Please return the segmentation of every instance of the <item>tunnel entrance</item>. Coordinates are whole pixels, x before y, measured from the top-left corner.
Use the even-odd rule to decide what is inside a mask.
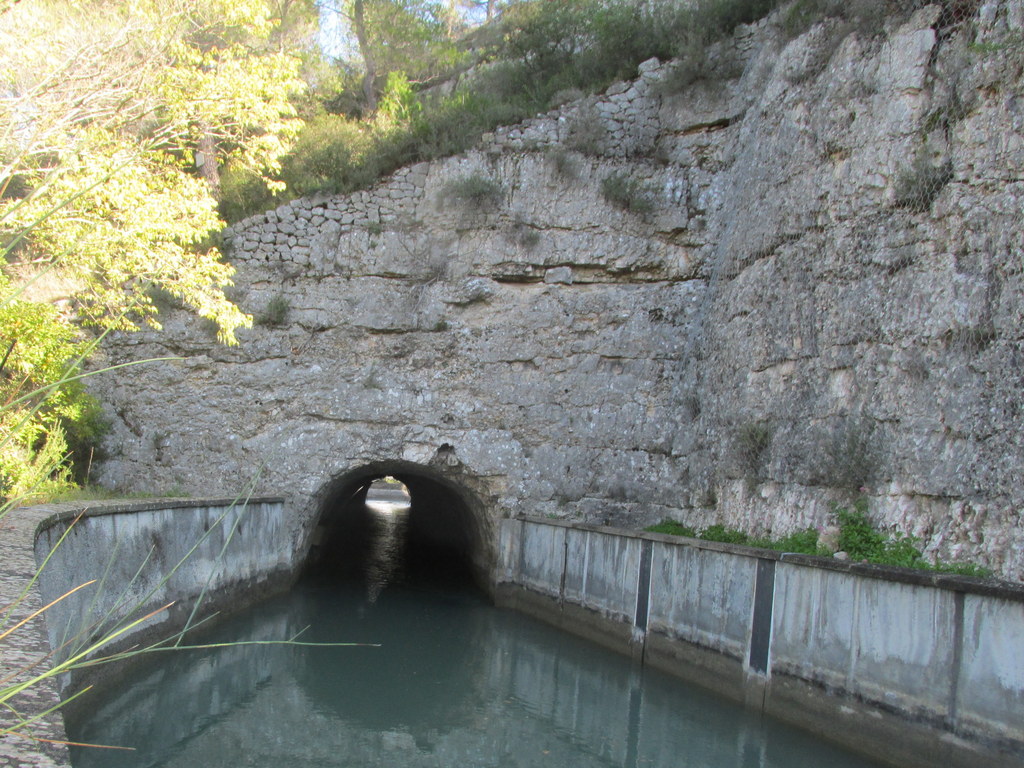
[[[364,584],[371,601],[389,584],[426,585],[454,588],[472,587],[487,592],[490,573],[478,502],[466,491],[426,466],[391,463],[365,467],[334,480],[325,491],[306,567],[307,576]]]

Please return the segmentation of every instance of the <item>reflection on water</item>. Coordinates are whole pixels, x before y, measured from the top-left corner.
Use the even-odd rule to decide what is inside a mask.
[[[408,500],[398,501],[372,498],[367,500],[366,506],[378,526],[372,538],[366,563],[366,574],[365,578],[369,602],[374,603],[387,584],[401,581],[403,575],[401,569],[403,563],[402,552],[407,528],[410,505]]]
[[[849,768],[872,765],[794,730],[768,722],[705,693],[635,667],[628,660],[511,612],[496,610],[472,593],[393,584],[400,567],[383,556],[366,583],[311,582],[221,624],[202,640],[280,639],[308,627],[302,640],[374,643],[380,647],[309,647],[258,645],[166,655],[135,668],[112,692],[94,696],[88,714],[68,724],[72,740],[135,747],[134,753],[75,748],[74,768],[239,768],[324,768],[336,766],[446,767],[627,766],[752,767],[820,765]],[[402,514],[382,514],[399,533]]]

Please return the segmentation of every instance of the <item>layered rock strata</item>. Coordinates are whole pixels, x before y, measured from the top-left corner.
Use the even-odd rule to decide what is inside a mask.
[[[224,234],[237,275],[233,298],[258,321],[235,349],[218,346],[208,328],[169,308],[162,331],[121,336],[107,347],[107,362],[180,355],[99,378],[93,385],[113,418],[99,479],[115,488],[230,495],[259,471],[258,490],[290,495],[295,525],[285,546],[304,547],[330,484],[361,467],[423,468],[474,494],[490,516],[547,515],[639,527],[669,516],[699,527],[716,522],[774,536],[829,522],[833,507],[865,494],[878,525],[917,536],[929,557],[972,559],[1009,578],[1024,579],[1024,359],[1022,281],[1024,186],[1024,13],[1017,2],[989,2],[957,24],[937,4],[888,22],[878,35],[827,21],[790,40],[780,15],[745,29],[711,56],[718,79],[689,82],[671,63],[645,62],[636,79],[485,137],[476,151],[403,169],[367,192],[295,201],[237,224]]]

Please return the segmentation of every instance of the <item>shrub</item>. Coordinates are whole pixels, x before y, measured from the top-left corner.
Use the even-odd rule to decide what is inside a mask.
[[[283,325],[291,308],[289,300],[283,294],[277,294],[269,300],[262,313],[258,315],[255,321],[257,324],[265,327],[275,327]]]
[[[94,349],[96,343],[83,340],[68,323],[61,322],[58,310],[54,306],[22,299],[20,288],[13,287],[6,278],[0,276],[0,336],[3,340],[0,350],[0,509],[6,509],[9,502],[63,488],[83,479],[92,453],[109,426],[97,401],[88,393],[78,376],[82,359]]]
[[[308,122],[301,132],[294,148],[284,162],[281,175],[290,190],[300,196],[318,192],[344,192],[371,184],[378,178],[381,168],[380,157],[381,141],[368,127],[358,122],[334,115],[321,115]]]
[[[646,215],[653,211],[655,207],[653,191],[649,185],[639,180],[623,174],[614,173],[604,179],[602,183],[602,195],[607,202],[621,209],[640,215]]]
[[[942,190],[954,176],[952,162],[948,160],[934,166],[923,153],[918,153],[912,165],[900,172],[895,181],[893,203],[896,207],[905,208],[917,213],[927,212]]]
[[[707,44],[703,33],[693,32],[685,36],[680,42],[674,62],[665,74],[656,84],[656,91],[661,95],[671,95],[680,93],[696,82],[711,78],[714,74],[714,69],[707,53]]]
[[[812,482],[842,490],[857,492],[874,480],[878,471],[880,452],[873,425],[864,419],[852,418],[834,428],[812,456]]]
[[[520,246],[527,250],[533,250],[540,242],[541,236],[538,230],[528,222],[520,219],[517,219],[511,228],[510,234],[510,240]]]
[[[771,427],[763,423],[746,423],[739,427],[734,437],[733,444],[733,457],[740,475],[749,480],[755,480],[760,479],[768,463],[773,434]]]
[[[472,212],[481,213],[497,210],[501,205],[504,199],[504,189],[500,183],[493,179],[480,174],[471,174],[446,182],[442,192],[442,201],[450,201],[461,202]]]
[[[555,175],[567,181],[576,181],[579,177],[581,166],[579,158],[568,151],[559,147],[548,152],[546,158],[548,166],[551,168]]]
[[[581,107],[569,126],[565,142],[568,147],[583,154],[596,157],[602,155],[607,148],[608,132],[603,123],[599,114],[591,107]]]

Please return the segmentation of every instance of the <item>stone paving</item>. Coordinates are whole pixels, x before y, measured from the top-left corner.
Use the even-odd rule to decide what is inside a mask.
[[[0,520],[0,615],[0,632],[8,631],[20,621],[41,607],[38,591],[33,587],[20,599],[31,583],[36,567],[33,549],[34,533],[39,522],[50,515],[63,510],[67,504],[13,509]],[[65,745],[42,740],[66,740],[62,716],[54,711],[28,726],[25,731],[30,737],[11,734],[0,736],[0,768],[70,768],[70,759]],[[48,663],[49,645],[46,637],[44,616],[39,616],[0,640],[0,678],[4,687],[35,673]],[[17,715],[30,718],[51,708],[60,702],[53,681],[46,681],[17,695],[9,704],[18,711],[16,715],[6,708],[0,710],[0,731],[17,722]]]

